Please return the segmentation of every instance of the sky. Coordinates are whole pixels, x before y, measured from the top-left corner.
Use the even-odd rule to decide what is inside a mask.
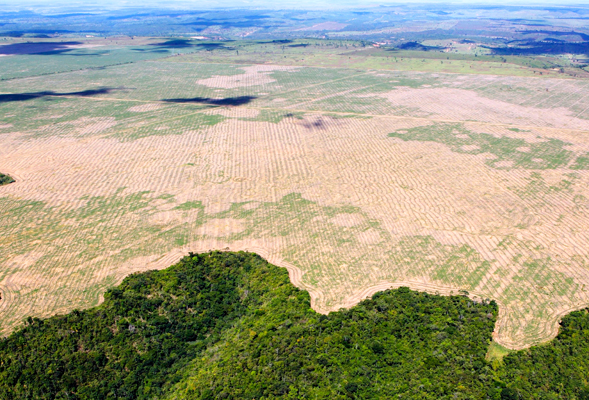
[[[62,6],[81,8],[90,7],[110,8],[131,7],[151,7],[197,9],[210,8],[247,8],[251,7],[276,9],[285,8],[348,8],[385,5],[426,4],[496,5],[546,5],[561,6],[567,4],[572,4],[589,6],[589,0],[538,0],[499,0],[487,1],[457,0],[414,0],[392,1],[357,0],[226,0],[125,0],[121,1],[111,0],[0,0],[0,8],[29,8],[37,6],[44,8],[58,8]]]

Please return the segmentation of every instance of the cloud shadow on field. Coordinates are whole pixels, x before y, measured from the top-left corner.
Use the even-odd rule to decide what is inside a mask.
[[[0,36],[18,38],[23,37],[28,34],[33,35],[32,37],[36,37],[40,35],[48,35],[76,33],[74,31],[68,30],[57,30],[35,29],[30,29],[28,30],[22,30],[8,31],[0,32]],[[10,25],[10,23],[0,23],[0,26]],[[5,15],[0,17],[5,18],[11,18]],[[51,18],[50,16],[46,16],[44,17]]]
[[[48,42],[26,43],[16,43],[0,46],[0,55],[12,55],[35,54],[52,54],[52,55],[70,52],[78,48],[71,46],[78,46],[83,44],[82,42],[74,41],[70,41],[68,42]]]
[[[75,97],[89,97],[98,95],[103,94],[107,94],[120,89],[110,88],[102,88],[100,89],[95,89],[82,91],[72,92],[65,92],[61,93],[52,91],[30,92],[26,93],[20,93],[0,94],[0,103],[16,102],[36,99],[46,97],[74,96]]]
[[[238,106],[242,105],[247,104],[256,99],[258,97],[252,96],[239,96],[237,97],[231,97],[219,99],[201,97],[187,98],[163,99],[162,101],[173,103],[186,103],[205,104],[219,106]]]
[[[172,39],[164,42],[156,43],[150,45],[153,46],[160,48],[185,48],[194,47],[194,42],[193,44],[190,40],[184,39]]]
[[[548,54],[550,55],[577,54],[589,55],[589,42],[569,42],[559,41],[556,39],[552,39],[541,42],[533,41],[523,41],[511,42],[516,44],[509,47],[502,47],[480,46],[491,50],[491,54],[500,55],[509,55],[524,56]]]
[[[306,121],[300,124],[304,127],[309,130],[321,130],[326,129],[327,126],[322,118],[317,118],[316,120],[312,121]]]
[[[436,46],[427,46],[415,41],[410,41],[396,46],[396,48],[392,49],[388,49],[385,51],[394,52],[400,50],[407,50],[428,51],[441,51],[445,49],[444,47]]]
[[[235,50],[235,48],[226,46],[226,45],[219,43],[206,43],[196,42],[192,40],[186,39],[173,39],[162,42],[156,43],[150,45],[157,49],[162,50],[177,49],[182,49],[189,48],[209,50]]]

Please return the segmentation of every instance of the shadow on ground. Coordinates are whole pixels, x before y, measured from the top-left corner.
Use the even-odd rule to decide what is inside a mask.
[[[541,42],[533,41],[523,41],[509,42],[517,44],[509,47],[502,48],[487,46],[480,46],[485,48],[490,49],[492,54],[501,55],[515,55],[524,56],[550,54],[550,55],[577,54],[589,55],[589,42],[580,42],[576,43],[566,42],[561,42],[554,39]]]
[[[238,106],[242,105],[247,104],[256,99],[256,97],[252,96],[240,96],[236,97],[231,97],[219,99],[201,97],[187,98],[183,98],[163,99],[162,101],[173,103],[187,103],[204,104],[220,106]]]
[[[76,50],[76,46],[84,45],[82,42],[74,41],[67,42],[49,42],[27,43],[16,43],[0,46],[0,55],[12,55],[35,54],[41,54],[45,53],[54,54],[64,53]]]
[[[156,43],[149,45],[155,47],[156,49],[161,50],[180,49],[191,48],[203,50],[235,50],[235,48],[227,46],[221,43],[205,43],[197,42],[187,39],[171,39],[164,42]]]
[[[85,97],[89,97],[103,94],[107,94],[112,92],[116,90],[122,90],[115,88],[100,88],[102,89],[97,89],[73,92],[61,92],[47,91],[23,93],[0,94],[0,103],[16,102],[36,99],[46,97],[59,97],[64,96]]]
[[[26,35],[32,35],[33,38],[52,37],[48,35],[62,34],[66,34],[75,33],[74,31],[68,30],[56,30],[34,29],[27,30],[21,30],[7,31],[0,33],[3,37],[11,37],[18,38],[22,37]],[[0,27],[1,26],[9,25],[9,23],[0,23]],[[45,17],[51,18],[49,15]]]
[[[302,126],[308,130],[323,130],[327,128],[327,126],[323,119],[320,117],[312,121],[305,121],[301,123]]]
[[[428,51],[440,51],[445,49],[444,47],[436,46],[427,46],[415,41],[411,41],[399,45],[394,49],[390,49],[386,50],[392,52],[400,50],[407,50]]]

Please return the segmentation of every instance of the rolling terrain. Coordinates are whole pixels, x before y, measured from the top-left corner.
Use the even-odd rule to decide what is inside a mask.
[[[239,49],[226,42],[167,43],[173,49],[153,54],[167,42],[146,42],[109,49],[107,42],[94,49],[76,49],[77,56],[59,53],[6,56],[10,63],[0,65],[0,170],[17,181],[0,187],[0,329],[7,335],[28,316],[40,317],[98,305],[105,290],[121,282],[128,273],[166,267],[188,252],[214,249],[251,250],[288,269],[293,283],[309,292],[314,310],[324,313],[351,306],[378,291],[399,286],[440,294],[468,294],[475,300],[495,299],[500,308],[493,338],[497,343],[516,350],[554,338],[563,315],[589,305],[588,239],[585,227],[589,224],[589,117],[588,80],[533,66],[492,61],[450,60],[366,56],[358,43],[301,46],[267,41]],[[45,73],[39,65],[31,60],[48,60]]]

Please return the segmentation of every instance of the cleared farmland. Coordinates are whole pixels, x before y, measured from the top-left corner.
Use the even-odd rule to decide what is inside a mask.
[[[289,269],[293,282],[311,292],[315,309],[325,312],[351,305],[377,290],[401,286],[442,293],[465,291],[479,298],[495,299],[501,307],[495,337],[499,344],[518,349],[554,337],[560,316],[589,304],[589,237],[589,98],[585,80],[371,70],[193,62],[197,55],[11,80],[0,82],[0,169],[17,180],[0,188],[0,316],[2,332],[7,333],[29,315],[44,316],[99,303],[99,294],[131,272],[167,266],[187,252],[223,248],[252,250]]]

